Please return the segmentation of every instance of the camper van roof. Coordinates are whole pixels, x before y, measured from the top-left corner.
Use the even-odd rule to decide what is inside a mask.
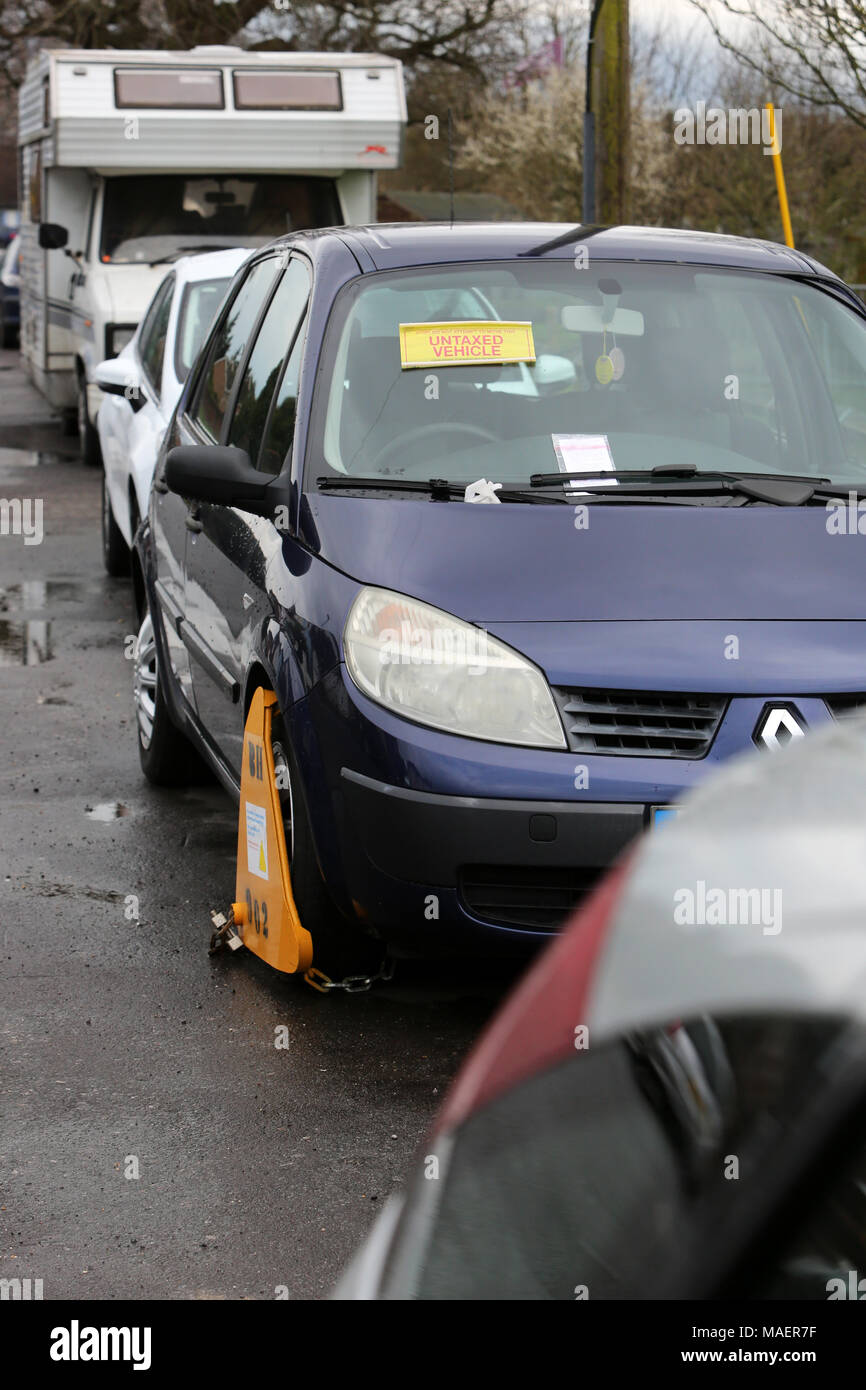
[[[366,53],[277,51],[262,52],[245,50],[239,47],[215,45],[211,46],[198,46],[190,50],[170,51],[161,50],[85,49],[58,49],[42,50],[54,61],[79,61],[93,64],[134,63],[139,64],[152,62],[164,66],[180,63],[200,62],[212,65],[214,61],[235,62],[239,60],[265,65],[309,67],[313,66],[342,67],[401,66],[398,59],[380,54]]]

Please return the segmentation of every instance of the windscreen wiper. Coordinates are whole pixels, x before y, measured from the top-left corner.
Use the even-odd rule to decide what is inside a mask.
[[[425,494],[438,501],[462,500],[470,483],[464,482],[460,483],[443,479],[402,479],[398,478],[335,476],[317,476],[316,483],[321,491],[343,490],[370,491],[407,491]],[[498,500],[504,502],[539,503],[569,503],[566,497],[541,497],[530,488],[502,488],[495,493]]]
[[[823,485],[833,486],[830,478],[803,475],[754,472],[737,473],[718,470],[702,470],[694,465],[661,465],[647,470],[558,472],[532,475],[530,485],[535,488],[567,487],[571,493],[598,493],[612,496],[658,493],[662,485],[666,495],[683,497],[732,493],[779,505],[804,505],[818,492],[824,496]]]

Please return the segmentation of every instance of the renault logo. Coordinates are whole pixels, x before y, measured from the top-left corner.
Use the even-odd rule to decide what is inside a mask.
[[[769,704],[764,706],[753,735],[753,740],[758,746],[770,749],[783,747],[795,739],[803,737],[807,727],[796,707],[792,705],[775,705]]]

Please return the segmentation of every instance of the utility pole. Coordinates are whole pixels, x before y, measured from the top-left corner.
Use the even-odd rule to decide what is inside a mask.
[[[628,171],[630,112],[629,85],[629,0],[593,0],[587,51],[583,186],[583,223],[622,223],[628,221]]]

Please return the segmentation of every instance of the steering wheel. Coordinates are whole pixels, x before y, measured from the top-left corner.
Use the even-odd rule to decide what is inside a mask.
[[[452,421],[413,427],[403,432],[390,442],[380,453],[378,459],[380,466],[399,450],[430,436],[444,432],[464,434],[473,438],[482,440],[486,443],[498,443],[502,441],[492,432],[479,425]]]

